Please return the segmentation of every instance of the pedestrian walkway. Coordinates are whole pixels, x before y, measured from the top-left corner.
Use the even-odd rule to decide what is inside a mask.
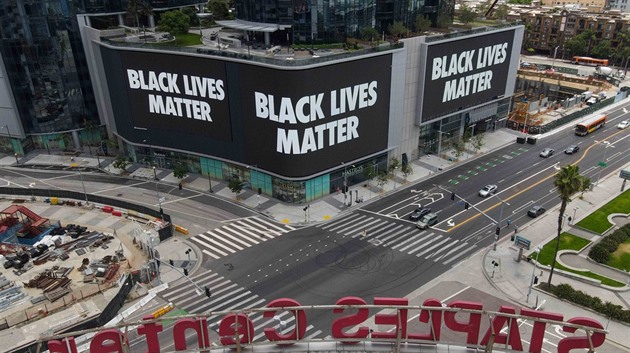
[[[325,232],[338,235],[341,239],[348,238],[366,240],[374,246],[388,248],[403,253],[447,265],[454,265],[456,261],[477,250],[477,246],[450,237],[445,233],[432,230],[418,230],[415,223],[386,217],[379,217],[367,212],[356,212],[344,217],[337,218],[333,221],[319,224],[315,226]]]
[[[258,217],[243,218],[239,220],[231,222],[227,225],[188,238],[197,244],[203,253],[213,259],[217,259],[258,244],[275,238],[296,229],[290,226],[277,224],[260,216]]]
[[[270,298],[262,298],[220,275],[209,270],[204,270],[203,272],[191,277],[191,282],[186,282],[168,289],[160,294],[167,301],[173,303],[181,311],[180,315],[189,314],[203,314],[207,312],[228,311],[261,307],[268,302]],[[295,317],[288,311],[280,311],[272,318],[264,318],[262,312],[253,313],[249,316],[256,327],[274,327],[280,331],[285,328],[290,327]],[[208,317],[209,329],[217,333],[222,316],[216,315]],[[305,336],[310,339],[319,337],[323,334],[321,330],[315,330],[312,325],[307,325]],[[211,297],[209,298],[204,295],[193,296],[189,294],[195,291],[197,287],[209,289]],[[254,338],[254,342],[261,342],[267,339],[261,330]],[[219,345],[215,339],[214,347]]]

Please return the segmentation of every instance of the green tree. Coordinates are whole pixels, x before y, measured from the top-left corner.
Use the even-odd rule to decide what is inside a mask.
[[[579,36],[576,36],[572,38],[564,41],[564,48],[573,55],[581,55],[585,53],[585,49],[587,45],[587,42],[583,38]]]
[[[395,173],[396,169],[398,169],[400,165],[400,163],[398,159],[394,157],[393,156],[390,160],[388,168],[388,172],[391,174]]]
[[[557,252],[558,252],[564,217],[567,205],[571,201],[571,197],[578,192],[583,192],[589,189],[590,185],[590,179],[581,175],[579,172],[579,165],[568,165],[563,167],[562,167],[554,177],[554,184],[561,200],[561,204],[558,217],[558,225],[556,239],[555,249],[549,276],[548,281],[548,287],[551,286],[551,282],[556,262]]]
[[[182,34],[188,33],[190,26],[190,18],[186,14],[179,10],[172,10],[174,11],[169,11],[162,14],[158,23],[157,29],[160,31],[167,32],[173,35]]]
[[[494,11],[493,12],[493,17],[499,20],[504,20],[506,19],[510,9],[508,5],[504,4],[503,4],[496,6]]]
[[[244,183],[239,179],[235,178],[230,180],[228,184],[228,187],[236,196],[237,201],[239,197],[239,193],[243,190]]]
[[[367,181],[368,186],[369,186],[371,181],[378,175],[377,168],[378,167],[376,162],[373,162],[366,166],[363,172],[364,176]]]
[[[401,172],[404,177],[405,181],[406,181],[408,176],[412,174],[413,174],[413,169],[410,163],[406,163],[408,164],[403,164],[401,167]]]
[[[360,34],[362,39],[367,41],[371,41],[378,40],[378,33],[376,29],[372,27],[365,27],[361,29]]]
[[[416,16],[415,23],[415,29],[418,33],[422,33],[427,31],[431,26],[431,20],[425,16],[419,14],[419,15]]]
[[[211,13],[214,20],[220,20],[231,19],[231,14],[229,10],[230,6],[228,0],[210,0],[208,3],[208,8]]]
[[[452,24],[452,17],[445,13],[442,13],[438,15],[436,23],[438,28],[446,28],[450,25]]]
[[[195,7],[187,7],[180,10],[189,17],[189,23],[191,27],[196,27],[200,26],[200,20],[197,14],[197,11]]]
[[[612,56],[613,54],[613,50],[611,47],[611,43],[607,40],[603,40],[605,41],[601,41],[595,45],[593,47],[591,51],[591,55],[598,58],[608,58]]]
[[[187,176],[189,171],[188,170],[187,166],[183,163],[180,162],[175,165],[173,171],[173,175],[178,179],[181,181],[183,179]]]
[[[389,33],[393,36],[397,37],[401,37],[408,32],[408,30],[405,26],[402,21],[394,21],[393,23],[388,26],[388,33]]]
[[[464,154],[465,150],[465,144],[463,140],[457,140],[453,145],[454,150],[456,159],[457,158],[459,158]]]
[[[382,188],[385,184],[387,184],[389,177],[388,179],[388,174],[386,171],[382,171],[378,174],[377,181],[377,185]]]
[[[148,16],[153,14],[153,11],[148,1],[138,0],[128,0],[126,11],[129,18],[130,16],[134,20],[136,29],[140,27],[139,20],[139,16]]]
[[[478,15],[476,11],[463,4],[462,4],[459,11],[459,18],[462,23],[467,24],[472,22],[476,19]]]
[[[476,154],[479,150],[483,147],[485,143],[484,136],[483,134],[478,134],[470,138],[471,145]]]
[[[123,170],[123,171],[131,164],[128,159],[124,156],[120,155],[122,156],[118,156],[112,163],[112,166],[117,169]]]

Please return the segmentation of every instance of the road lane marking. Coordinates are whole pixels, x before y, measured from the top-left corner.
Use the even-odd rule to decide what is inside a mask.
[[[507,202],[539,185],[548,180],[554,177],[558,173],[554,173],[549,175],[525,188],[511,196],[503,200]],[[578,165],[586,156],[593,147],[599,145],[625,131],[621,130],[613,134],[598,142],[592,144],[584,150],[584,153],[580,157],[580,158],[570,165]],[[478,213],[462,221],[458,224],[446,231],[450,232],[479,217],[483,213]],[[499,202],[483,210],[486,214],[490,211],[500,206],[502,202]],[[510,187],[511,188],[545,171],[550,168],[546,168],[539,172]],[[456,216],[464,212],[462,211],[455,215]],[[551,166],[552,168],[555,166]]]

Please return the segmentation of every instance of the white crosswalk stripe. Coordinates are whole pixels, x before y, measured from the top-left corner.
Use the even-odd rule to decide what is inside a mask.
[[[177,309],[184,310],[191,314],[198,314],[221,311],[240,310],[248,308],[256,308],[264,306],[267,301],[259,296],[218,274],[209,270],[190,278],[193,283],[186,282],[166,290],[159,294],[166,300],[173,303]],[[253,322],[262,321],[262,323],[256,325],[257,329],[254,341],[266,340],[263,329],[267,327],[274,327],[280,332],[287,332],[292,329],[296,318],[287,311],[280,311],[275,316],[280,319],[272,318],[264,318],[262,312],[252,313],[248,315]],[[208,318],[209,328],[216,331],[223,316],[213,315]],[[305,337],[313,338],[320,336],[323,332],[309,325],[306,329]],[[212,296],[208,299],[204,294],[200,295],[196,293],[197,286],[201,288],[209,287]],[[285,322],[285,327],[280,327],[280,321]]]
[[[330,222],[317,225],[316,227],[326,231],[344,236],[367,241],[376,246],[388,247],[394,250],[418,257],[425,258],[448,265],[454,262],[458,258],[474,251],[476,247],[460,239],[454,239],[447,235],[429,230],[419,230],[412,224],[403,223],[374,215],[357,212]]]
[[[271,221],[267,220],[262,217],[251,217],[249,218],[239,219],[223,226],[189,238],[200,247],[202,253],[213,259],[218,259],[261,243],[283,235],[296,229],[288,225],[275,224]]]

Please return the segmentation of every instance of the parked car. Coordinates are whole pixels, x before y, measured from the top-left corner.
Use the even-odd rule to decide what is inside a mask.
[[[570,145],[565,151],[566,154],[573,154],[579,151],[579,146],[575,145]]]
[[[534,218],[535,218],[543,214],[546,210],[546,209],[541,206],[537,205],[533,207],[528,211],[528,216]]]
[[[426,229],[431,226],[435,225],[437,222],[437,214],[433,213],[429,213],[422,217],[417,223],[417,228],[422,229]]]
[[[417,221],[421,219],[422,217],[431,212],[431,209],[427,207],[419,207],[410,214],[409,218],[414,221]]]
[[[487,197],[490,195],[494,194],[498,188],[498,186],[493,184],[491,184],[483,187],[479,192],[479,196],[483,197]]]
[[[617,125],[618,130],[619,129],[625,129],[629,127],[630,126],[630,122],[629,120],[625,120],[621,122]]]
[[[554,154],[554,150],[550,148],[545,148],[539,155],[540,157],[547,158],[553,155]]]
[[[521,66],[521,68],[529,69],[533,68],[533,65],[531,63],[527,62],[522,62],[520,66]]]

